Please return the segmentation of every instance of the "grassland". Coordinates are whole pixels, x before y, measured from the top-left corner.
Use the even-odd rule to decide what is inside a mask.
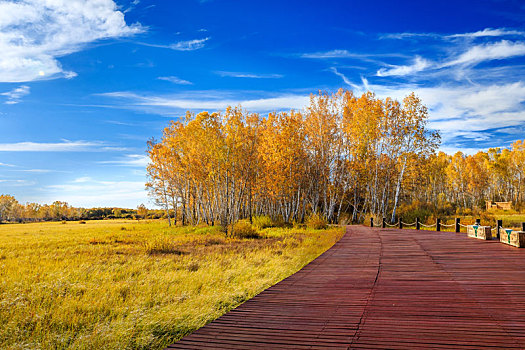
[[[270,228],[260,231],[264,238],[246,240],[228,239],[215,227],[186,227],[170,228],[163,222],[99,221],[56,223],[8,224],[0,225],[0,349],[159,349],[200,327],[282,279],[297,271],[335,243],[343,234],[343,228],[332,228],[325,230]]]

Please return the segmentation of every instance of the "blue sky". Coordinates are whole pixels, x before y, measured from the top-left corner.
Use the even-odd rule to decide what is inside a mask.
[[[175,1],[129,0],[42,0],[0,1],[0,192],[14,195],[22,202],[66,201],[75,206],[112,206],[135,207],[141,203],[151,206],[145,191],[146,141],[152,137],[159,138],[163,127],[186,111],[217,110],[231,104],[264,114],[270,111],[304,107],[310,94],[320,90],[334,91],[342,87],[358,93],[371,90],[381,97],[391,96],[399,99],[414,90],[430,109],[431,127],[441,130],[444,151],[451,153],[457,150],[472,153],[479,149],[504,146],[525,136],[525,4],[521,1],[487,0],[469,1],[267,1],[179,0]]]

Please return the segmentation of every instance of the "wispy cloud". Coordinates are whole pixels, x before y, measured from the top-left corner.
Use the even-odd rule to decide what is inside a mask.
[[[22,179],[0,179],[0,183],[2,183],[11,186],[9,187],[16,186],[30,186],[35,185],[35,182]]]
[[[20,102],[21,98],[22,98],[30,93],[30,87],[25,85],[23,85],[10,91],[2,93],[0,93],[0,95],[8,97],[7,98],[4,104],[16,104]]]
[[[150,47],[169,49],[177,51],[192,51],[200,49],[204,47],[206,42],[212,38],[208,37],[205,37],[207,38],[189,40],[185,41],[180,41],[175,43],[169,44],[155,44],[143,42],[134,42],[137,44]]]
[[[60,173],[65,172],[67,171],[63,171],[52,169],[19,169],[15,170],[18,172],[33,173]]]
[[[506,40],[499,41],[501,42],[476,45],[471,47],[465,52],[457,57],[457,58],[443,64],[444,67],[461,64],[476,64],[485,61],[506,59],[518,56],[525,56],[525,43],[521,42],[513,42]]]
[[[525,56],[525,42],[514,42],[506,40],[502,40],[498,42],[472,45],[469,45],[464,52],[458,55],[448,57],[441,62],[433,61],[417,56],[413,60],[409,65],[388,65],[388,68],[382,67],[377,71],[376,75],[380,77],[397,76],[404,76],[413,75],[428,70],[436,70],[458,66],[471,67],[483,62],[497,60],[503,60],[515,57]],[[465,71],[461,70],[447,71],[451,74],[459,75],[460,77],[464,76]]]
[[[103,161],[99,162],[102,164],[111,164],[125,166],[145,168],[148,164],[149,163],[149,159],[147,156],[138,154],[130,154],[115,160]]]
[[[516,30],[510,30],[503,28],[495,28],[497,29],[486,28],[486,29],[479,31],[468,33],[456,34],[445,36],[445,38],[469,38],[490,37],[513,36],[513,35],[520,36],[525,35],[525,32]]]
[[[19,2],[5,1],[0,2],[0,67],[0,82],[21,82],[62,77],[73,77],[76,73],[64,71],[57,58],[80,50],[86,44],[102,39],[113,38],[132,35],[145,31],[139,24],[127,25],[123,14],[112,0],[91,1],[28,0]]]
[[[352,53],[347,50],[329,50],[331,51],[319,52],[311,53],[307,53],[301,54],[301,57],[306,58],[318,59],[335,58],[361,58],[364,56],[361,54]]]
[[[175,84],[184,85],[192,85],[193,83],[189,81],[179,78],[175,76],[162,76],[164,77],[159,77],[156,79],[161,80],[168,81]]]
[[[317,59],[347,58],[350,58],[362,60],[369,60],[373,58],[386,57],[405,57],[404,55],[397,53],[373,54],[367,54],[351,52],[347,50],[337,49],[336,50],[324,51],[320,52],[308,53],[303,53],[298,56],[302,58]]]
[[[124,148],[109,146],[103,142],[97,141],[72,141],[64,140],[66,141],[51,143],[28,142],[8,143],[0,143],[0,151],[7,152],[86,152],[101,151],[120,150],[124,150]]]
[[[430,38],[435,37],[440,38],[443,36],[435,33],[419,33],[405,32],[403,33],[391,33],[383,34],[379,35],[379,39],[394,39],[401,40],[409,38]]]
[[[169,45],[170,48],[174,50],[183,51],[189,51],[196,50],[200,49],[204,47],[206,41],[207,41],[211,38],[207,37],[202,39],[197,39],[186,41],[182,41]]]
[[[393,66],[393,68],[388,69],[382,68],[377,71],[377,76],[383,77],[388,76],[400,76],[407,75],[419,72],[433,65],[429,61],[424,59],[419,56],[416,56],[412,64],[410,65],[397,66]]]
[[[525,32],[518,30],[503,28],[486,28],[480,31],[465,33],[461,33],[446,35],[435,33],[417,33],[411,32],[395,33],[391,33],[381,34],[378,39],[394,39],[398,40],[411,39],[421,39],[432,38],[445,40],[450,39],[463,38],[472,39],[486,37],[520,36],[524,36]]]
[[[280,74],[270,74],[248,73],[242,72],[220,71],[216,71],[215,74],[216,74],[223,77],[246,78],[264,79],[281,78],[284,76]]]
[[[15,165],[3,163],[0,163],[0,166],[5,167],[15,167]]]
[[[174,113],[189,110],[222,110],[229,106],[241,105],[242,107],[255,112],[266,112],[287,109],[301,109],[308,104],[309,98],[308,94],[294,94],[288,93],[276,95],[269,97],[262,97],[246,98],[248,92],[238,91],[231,93],[212,91],[200,91],[175,95],[146,95],[123,91],[98,94],[100,96],[120,100],[120,104],[112,105],[117,108],[146,110],[151,113],[156,113],[170,116]],[[252,91],[249,95],[255,95]],[[269,95],[261,93],[259,95]]]
[[[343,79],[343,81],[346,85],[350,86],[354,89],[359,89],[359,86],[355,84],[354,84],[343,74],[339,72],[336,68],[337,67],[330,67],[330,71],[331,71],[336,75]]]

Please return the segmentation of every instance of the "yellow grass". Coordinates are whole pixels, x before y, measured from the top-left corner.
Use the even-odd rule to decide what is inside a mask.
[[[199,227],[169,228],[165,222],[116,221],[87,221],[86,225],[77,222],[20,224],[0,225],[0,349],[9,349],[159,349],[200,327],[301,268],[335,243],[343,234],[343,228],[320,230],[268,228],[259,232],[266,238],[249,240],[227,239],[216,227]]]

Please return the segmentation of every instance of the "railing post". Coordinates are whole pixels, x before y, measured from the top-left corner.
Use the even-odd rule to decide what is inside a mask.
[[[383,217],[382,220],[382,228],[386,228],[386,218]]]
[[[521,225],[522,226],[521,230],[524,231],[525,231],[525,222],[522,222]]]
[[[440,218],[437,218],[436,221],[436,230],[439,231],[440,231],[441,225],[440,225],[441,223]]]
[[[480,219],[476,219],[475,221],[476,225],[478,225],[479,227],[480,223]]]
[[[503,226],[502,221],[503,220],[497,220],[497,237],[499,240],[500,234],[500,227],[502,227]]]
[[[373,218],[372,216],[370,219],[370,227],[374,228],[372,227],[374,227]]]
[[[420,220],[417,216],[416,221],[416,230],[420,230]]]
[[[455,232],[458,233],[460,232],[460,218],[456,218],[455,221]]]
[[[402,229],[403,227],[402,223],[402,219],[400,216],[399,221],[399,229]]]

